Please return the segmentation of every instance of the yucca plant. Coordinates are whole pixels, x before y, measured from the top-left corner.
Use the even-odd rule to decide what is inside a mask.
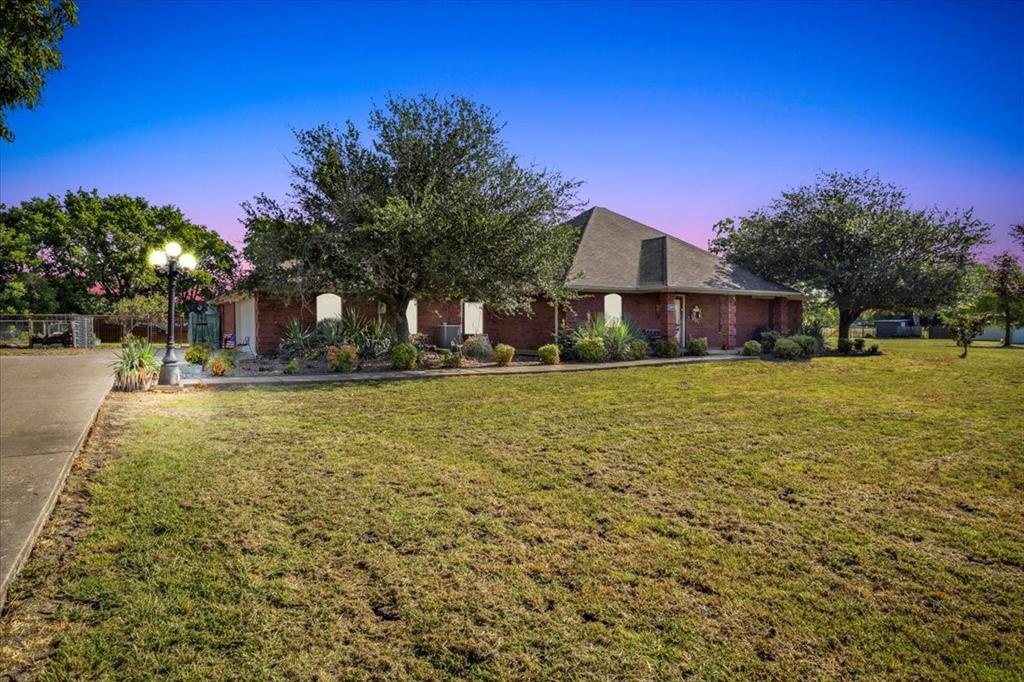
[[[129,336],[124,341],[115,361],[112,366],[115,377],[114,387],[118,390],[125,391],[135,391],[144,390],[148,388],[159,371],[160,364],[157,359],[151,345],[148,341]]]
[[[316,330],[316,337],[315,342],[317,346],[323,349],[345,345],[346,341],[344,324],[342,319],[336,317],[324,319],[317,323]]]
[[[341,318],[341,343],[336,345],[346,344],[360,347],[367,330],[367,320],[357,309],[348,309]]]

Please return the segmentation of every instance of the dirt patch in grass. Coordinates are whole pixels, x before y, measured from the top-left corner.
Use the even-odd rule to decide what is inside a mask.
[[[740,678],[1013,679],[1024,675],[1024,503],[1024,357],[1015,352],[981,348],[963,363],[950,342],[881,342],[885,356],[859,359],[820,358],[809,363],[728,363],[514,377],[483,377],[410,383],[120,396],[108,404],[44,536],[15,588],[0,627],[0,668],[53,678],[276,679],[736,679]]]

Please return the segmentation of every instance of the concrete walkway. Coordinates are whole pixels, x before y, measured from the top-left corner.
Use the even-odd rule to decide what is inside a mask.
[[[109,350],[72,355],[54,355],[0,356],[0,610],[5,599],[7,587],[31,551],[32,546],[55,503],[74,458],[85,439],[100,406],[112,385],[113,379],[110,365],[115,357]]]
[[[364,372],[296,375],[234,376],[182,379],[183,386],[193,386],[202,381],[211,388],[250,386],[299,385],[363,382],[373,382],[465,376],[539,374],[544,373],[607,370],[668,365],[750,360],[758,358],[738,355],[735,351],[710,351],[706,357],[653,358],[635,361],[611,362],[587,364],[581,363],[570,363],[555,365],[530,364],[505,367],[493,366],[451,369],[432,369],[401,371],[370,371]]]

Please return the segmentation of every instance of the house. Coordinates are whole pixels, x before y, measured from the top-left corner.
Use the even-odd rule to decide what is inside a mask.
[[[754,337],[756,328],[767,325],[787,334],[797,331],[801,324],[803,294],[793,289],[764,279],[691,244],[605,208],[595,207],[569,221],[580,229],[580,239],[566,285],[580,294],[565,310],[558,310],[545,300],[537,299],[528,313],[505,314],[473,301],[413,301],[406,312],[411,332],[425,334],[440,342],[443,331],[457,324],[463,335],[486,333],[494,343],[506,343],[527,352],[552,341],[559,327],[598,314],[616,318],[627,317],[652,335],[684,341],[690,337],[706,337],[710,348],[734,348]],[[260,354],[275,354],[286,324],[293,317],[307,324],[338,315],[354,306],[367,316],[387,312],[374,302],[346,300],[328,291],[317,296],[315,304],[290,301],[268,293],[238,291],[213,301],[220,309],[222,334],[233,334],[239,344],[248,339],[251,349]]]

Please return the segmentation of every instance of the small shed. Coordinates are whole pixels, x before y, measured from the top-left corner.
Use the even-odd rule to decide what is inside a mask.
[[[922,333],[922,327],[919,325],[914,325],[912,319],[875,319],[875,336],[878,338],[920,338]]]

